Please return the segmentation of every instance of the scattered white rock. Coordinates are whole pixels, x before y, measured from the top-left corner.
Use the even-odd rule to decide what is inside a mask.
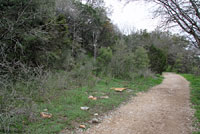
[[[95,112],[94,116],[98,116],[100,114],[96,113]]]
[[[108,99],[110,97],[108,96],[100,96],[101,99]]]
[[[89,110],[89,107],[81,107],[81,110]]]

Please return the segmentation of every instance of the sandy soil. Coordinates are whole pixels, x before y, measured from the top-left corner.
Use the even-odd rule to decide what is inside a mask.
[[[154,87],[146,93],[140,93],[129,102],[125,105],[123,105],[116,110],[112,112],[107,116],[104,117],[103,121],[99,124],[95,125],[84,132],[82,131],[76,132],[79,134],[192,134],[192,119],[193,111],[190,107],[189,98],[189,82],[185,80],[182,76],[176,74],[170,73],[165,73],[164,76],[165,78],[162,84]]]

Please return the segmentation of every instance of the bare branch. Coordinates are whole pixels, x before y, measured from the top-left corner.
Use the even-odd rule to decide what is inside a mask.
[[[200,49],[200,11],[199,13],[200,6],[200,2],[197,0],[144,0],[147,2],[151,2],[156,3],[159,7],[155,10],[155,14],[164,18],[162,21],[162,24],[169,25],[169,24],[173,24],[174,22],[184,31],[193,37],[193,40],[195,40],[196,44],[195,46],[198,46]],[[131,1],[139,1],[137,0],[128,0]]]

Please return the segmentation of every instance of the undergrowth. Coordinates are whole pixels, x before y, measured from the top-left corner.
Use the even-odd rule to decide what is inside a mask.
[[[200,134],[200,76],[196,76],[191,74],[183,74],[183,76],[190,82],[191,92],[190,90],[191,94],[190,98],[192,105],[193,103],[193,108],[195,109],[195,113],[194,115],[196,119],[195,119],[194,123],[194,127],[197,128],[197,131],[193,133],[196,134]]]
[[[108,111],[113,109],[120,105],[122,102],[127,101],[130,97],[135,95],[136,93],[141,91],[145,91],[149,88],[158,84],[162,82],[162,77],[157,77],[155,78],[139,78],[132,81],[126,81],[118,79],[106,78],[100,79],[95,86],[92,87],[86,86],[75,88],[68,90],[60,90],[60,94],[56,97],[52,98],[49,102],[42,103],[38,103],[39,107],[38,108],[38,114],[45,109],[49,109],[47,111],[53,115],[51,119],[45,119],[39,118],[36,122],[28,123],[26,131],[28,133],[37,133],[35,134],[43,133],[41,134],[57,133],[66,128],[72,131],[82,123],[88,125],[87,122],[89,120],[93,117],[94,113],[101,115]],[[128,89],[122,92],[117,92],[111,89],[113,87],[124,87]],[[98,97],[96,101],[87,99],[91,95]],[[79,108],[85,106],[90,108],[88,111],[84,111]],[[108,96],[108,99],[100,99],[101,96]]]
[[[18,134],[16,133],[43,134],[58,133],[62,130],[66,128],[72,131],[81,124],[85,124],[88,121],[93,118],[95,112],[102,116],[106,112],[115,108],[123,102],[127,101],[130,97],[135,95],[137,92],[146,91],[151,87],[161,83],[162,77],[159,75],[155,77],[146,77],[146,78],[139,76],[131,80],[124,80],[112,78],[111,76],[107,77],[97,77],[92,74],[89,65],[81,69],[81,71],[70,71],[72,72],[62,71],[39,73],[36,75],[29,75],[29,78],[26,80],[21,79],[13,83],[3,83],[4,87],[2,89],[0,93],[0,133],[11,133]],[[45,119],[41,118],[40,113],[46,111],[54,116],[49,119]],[[117,92],[111,89],[113,87],[120,88],[121,86],[128,89],[122,92]],[[97,97],[96,101],[87,99],[91,95]],[[79,108],[84,106],[91,108],[87,111],[84,111]],[[99,99],[103,96],[108,96],[108,99]]]

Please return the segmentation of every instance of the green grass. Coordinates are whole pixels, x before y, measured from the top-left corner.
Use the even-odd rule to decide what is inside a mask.
[[[141,78],[136,79],[133,81],[127,81],[116,79],[105,79],[107,78],[101,80],[92,88],[85,87],[68,90],[58,90],[62,93],[60,95],[52,99],[47,103],[39,103],[38,112],[38,116],[39,120],[27,125],[26,133],[39,134],[45,134],[58,133],[65,128],[67,128],[73,131],[73,129],[81,124],[87,124],[86,122],[92,118],[95,112],[101,115],[108,111],[113,109],[120,105],[121,103],[126,101],[132,96],[136,95],[137,92],[146,91],[151,87],[161,83],[163,77],[158,77],[154,78],[145,78],[147,79]],[[39,118],[40,114],[44,109],[48,109],[48,112],[53,115],[51,119],[45,119]],[[95,101],[87,99],[90,94],[96,97],[105,96],[109,96],[109,99],[98,99]],[[129,89],[122,92],[117,92],[116,91],[109,89],[113,87],[125,87]],[[87,111],[84,111],[79,108],[83,106],[87,106],[91,108]]]
[[[195,119],[196,117],[194,124],[196,128],[197,126],[197,129],[200,129],[200,76],[195,76],[191,74],[185,74],[181,75],[183,76],[190,82],[191,92],[190,90],[191,94],[191,95],[190,99],[192,104],[193,104],[193,108],[195,109]],[[200,131],[196,132],[193,133],[195,134],[200,134]]]

